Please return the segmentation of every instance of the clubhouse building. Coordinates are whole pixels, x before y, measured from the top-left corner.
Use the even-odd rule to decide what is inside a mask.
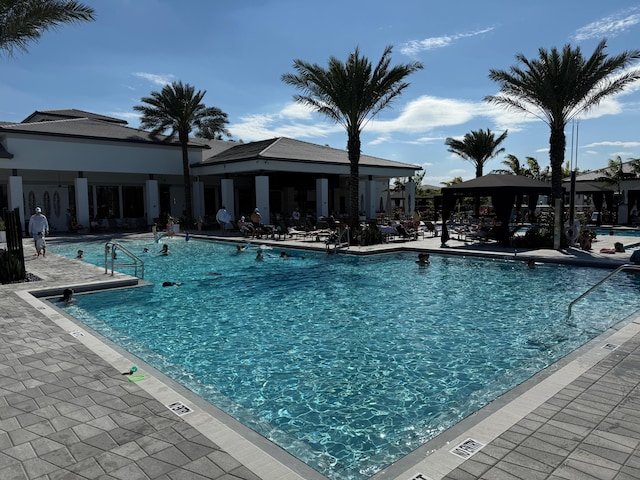
[[[37,206],[41,206],[54,232],[68,231],[68,213],[72,214],[85,232],[92,224],[117,228],[146,229],[170,215],[179,219],[186,215],[181,147],[177,140],[153,137],[146,131],[128,127],[124,120],[73,109],[34,112],[20,123],[0,122],[0,211],[18,208],[23,226]],[[259,207],[265,224],[289,217],[294,209],[314,217],[347,214],[350,166],[346,151],[281,137],[257,142],[243,143],[192,138],[188,149],[192,195],[192,218],[201,217],[206,224],[214,224],[216,211],[223,204],[236,220]],[[420,166],[361,155],[359,167],[359,209],[362,217],[373,218],[386,207],[390,178],[413,176]],[[407,211],[413,211],[415,204],[415,185],[410,181],[405,188]]]

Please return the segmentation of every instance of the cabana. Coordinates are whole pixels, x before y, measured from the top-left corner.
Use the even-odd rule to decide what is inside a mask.
[[[528,205],[531,212],[535,209],[539,195],[549,195],[552,187],[549,183],[518,175],[500,174],[489,174],[474,179],[447,187],[441,188],[442,198],[442,216],[443,220],[442,237],[442,245],[450,239],[448,232],[446,222],[455,208],[456,198],[466,196],[490,196],[497,218],[500,223],[497,237],[500,244],[504,246],[508,246],[509,236],[509,223],[512,210],[517,196],[522,195],[529,195]]]

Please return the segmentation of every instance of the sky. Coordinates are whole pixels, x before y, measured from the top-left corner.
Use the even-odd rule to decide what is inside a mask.
[[[24,53],[18,51],[12,56],[0,53],[0,121],[19,122],[35,111],[74,108],[127,120],[132,127],[139,127],[139,118],[133,108],[142,98],[176,80],[207,92],[202,101],[209,107],[218,107],[228,115],[232,139],[248,142],[283,136],[346,150],[347,136],[343,127],[293,101],[297,90],[280,79],[284,73],[294,73],[293,62],[298,59],[325,67],[332,56],[344,62],[357,47],[375,66],[387,46],[392,46],[391,66],[419,61],[425,67],[406,78],[410,85],[388,108],[366,123],[361,136],[363,154],[420,166],[427,172],[422,184],[440,186],[458,176],[466,180],[476,177],[474,165],[447,151],[445,138],[460,138],[473,130],[490,129],[498,138],[506,129],[505,151],[486,163],[484,172],[506,168],[502,163],[508,153],[524,162],[526,157],[535,157],[542,168],[548,165],[549,128],[544,122],[486,103],[485,96],[498,94],[498,85],[488,78],[490,69],[506,70],[517,64],[516,54],[535,60],[539,50],[578,45],[587,58],[604,37],[609,55],[640,49],[640,1],[552,0],[521,1],[505,0],[453,0],[446,2],[427,0],[325,0],[318,2],[295,0],[83,0],[96,11],[96,20],[48,31]],[[581,171],[606,167],[609,159],[640,158],[640,82],[603,102],[578,121],[568,124],[566,160]]]

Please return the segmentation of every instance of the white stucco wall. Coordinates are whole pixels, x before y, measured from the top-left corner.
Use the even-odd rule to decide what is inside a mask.
[[[43,170],[126,173],[146,173],[174,175],[182,175],[182,159],[180,147],[169,147],[165,145],[141,144],[122,142],[111,142],[71,138],[63,138],[17,135],[6,138],[7,150],[15,156],[11,159],[0,159],[0,169],[37,170]],[[200,161],[201,156],[200,149],[190,149],[190,162]]]

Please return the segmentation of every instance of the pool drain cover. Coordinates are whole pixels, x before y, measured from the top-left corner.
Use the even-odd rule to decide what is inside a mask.
[[[181,402],[175,402],[165,406],[168,408],[176,414],[176,415],[181,416],[185,415],[192,412],[193,410]]]
[[[479,442],[470,438],[469,438],[454,448],[450,452],[459,457],[465,459],[469,458],[476,453],[485,446]]]
[[[612,351],[618,348],[620,346],[616,344],[607,343],[601,348]]]

